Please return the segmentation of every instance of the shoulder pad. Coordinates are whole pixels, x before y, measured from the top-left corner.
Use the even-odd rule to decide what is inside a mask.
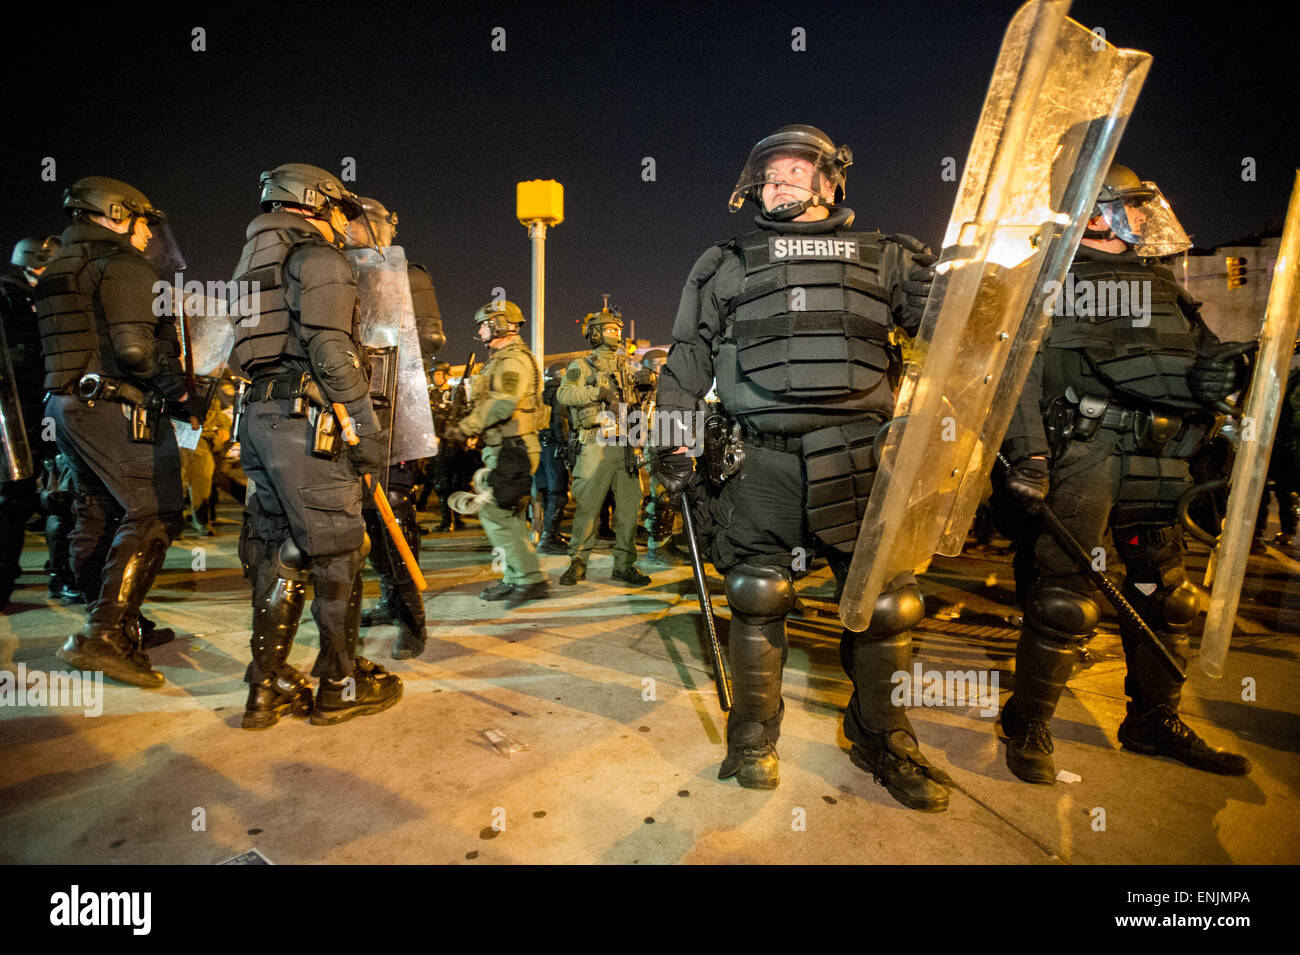
[[[732,239],[711,246],[701,255],[692,268],[688,278],[688,284],[693,284],[701,286],[708,282],[718,270],[725,260],[727,252],[734,251],[738,240]]]

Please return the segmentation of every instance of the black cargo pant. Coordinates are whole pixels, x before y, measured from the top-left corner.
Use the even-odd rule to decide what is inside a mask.
[[[183,502],[179,455],[171,420],[160,416],[152,443],[133,443],[125,404],[101,400],[91,406],[72,396],[51,395],[45,413],[55,421],[57,446],[72,468],[76,488],[73,506],[76,522],[69,540],[69,555],[78,586],[86,598],[91,627],[116,625],[113,608],[121,588],[131,583],[122,577],[127,565],[138,554],[151,552],[160,555],[181,531]]]
[[[805,461],[799,452],[774,450],[746,442],[744,463],[739,473],[727,481],[709,507],[713,527],[711,555],[714,566],[728,577],[730,602],[732,575],[749,565],[777,569],[791,581],[818,556],[826,557],[841,589],[846,579],[856,536],[848,537],[848,528],[841,528],[834,544],[809,528],[809,484]],[[886,632],[873,623],[872,629],[861,635],[845,629],[841,636],[841,662],[855,689],[845,713],[844,730],[850,741],[863,743],[869,734],[911,728],[904,707],[894,706],[890,699],[890,673],[876,673],[881,667],[874,658],[902,658],[910,649],[910,628]],[[855,469],[853,493],[865,504],[875,473],[868,466]],[[764,655],[762,666],[779,676],[788,652],[785,643]],[[908,573],[887,584],[887,593],[916,591],[915,578]],[[764,674],[752,673],[756,685],[764,683]],[[872,433],[879,425],[873,422],[865,425]],[[738,686],[737,709],[743,705]]]
[[[1179,496],[1192,485],[1186,460],[1140,452],[1134,435],[1101,428],[1090,441],[1071,441],[1051,464],[1048,506],[1082,546],[1097,569],[1112,573],[1121,561],[1125,571],[1122,592],[1176,657],[1186,654],[1188,632],[1197,612],[1194,590],[1186,580],[1182,559],[1183,532],[1176,509]],[[1033,581],[1024,600],[1027,627],[1021,638],[1022,649],[1035,639],[1030,630],[1065,632],[1064,619],[1037,620],[1036,604],[1052,605],[1055,601],[1037,599],[1039,594],[1054,592],[1078,604],[1077,621],[1097,620],[1100,594],[1086,573],[1047,532],[1040,533],[1033,545]],[[1177,706],[1179,690],[1132,628],[1121,619],[1121,637],[1127,663],[1125,691],[1141,712],[1161,704]],[[1080,626],[1072,640],[1086,639],[1092,627]],[[1113,544],[1106,546],[1108,529]]]
[[[243,548],[252,558],[253,602],[254,614],[272,591],[277,575],[277,559],[286,540],[291,540],[307,566],[314,593],[311,609],[320,634],[320,650],[312,675],[341,680],[354,671],[365,535],[361,483],[343,451],[334,459],[312,455],[313,427],[308,418],[291,416],[292,398],[250,401],[240,422],[241,463],[250,483]],[[245,678],[252,684],[274,676],[262,671],[254,659]]]

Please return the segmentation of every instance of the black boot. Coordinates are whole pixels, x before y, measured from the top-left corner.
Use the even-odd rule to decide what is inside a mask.
[[[1006,761],[1009,770],[1020,779],[1035,784],[1052,785],[1056,780],[1056,770],[1052,756],[1054,747],[1049,725],[1072,670],[1079,657],[1079,644],[1066,643],[1044,634],[1026,621],[1017,649],[1014,693],[1002,708],[1000,722],[1007,748]]]
[[[352,675],[341,680],[322,679],[314,708],[310,720],[313,725],[334,725],[356,717],[377,714],[395,705],[402,697],[403,685],[399,677],[389,673],[381,666],[361,657],[356,657],[356,666]]]
[[[447,503],[440,501],[440,507],[442,516],[440,524],[435,529],[436,532],[447,532],[453,530],[454,520],[453,512]]]
[[[846,711],[844,730],[852,745],[850,757],[854,764],[868,772],[900,803],[917,811],[938,812],[946,810],[949,799],[947,788],[956,785],[952,778],[928,761],[920,751],[916,735],[904,706],[895,706],[891,698],[896,686],[893,675],[911,667],[911,633],[906,631],[882,637],[845,631],[841,639],[841,658],[855,688]]]
[[[359,626],[363,628],[389,625],[395,622],[398,617],[398,612],[395,605],[396,599],[391,579],[384,574],[380,579],[381,596],[377,604],[361,613],[360,617]]]
[[[127,553],[114,553],[105,567],[100,597],[89,610],[89,618],[83,633],[71,636],[56,655],[76,668],[102,671],[107,676],[135,686],[153,688],[163,684],[164,677],[152,668],[148,656],[140,642],[139,629],[135,625],[141,605],[164,562],[168,544],[165,538],[154,537],[139,542],[127,540],[120,548]]]
[[[1177,760],[1196,769],[1222,775],[1247,775],[1251,769],[1251,764],[1245,756],[1209,746],[1189,727],[1184,723],[1174,709],[1164,704],[1144,713],[1136,713],[1130,703],[1129,713],[1118,730],[1118,738],[1125,749],[1146,755],[1163,756]]]
[[[1157,663],[1153,652],[1131,628],[1121,622],[1121,638],[1127,661],[1125,691],[1130,698],[1125,719],[1118,730],[1119,741],[1125,749],[1146,755],[1169,757],[1199,770],[1224,775],[1247,775],[1252,767],[1249,760],[1242,755],[1210,747],[1178,715],[1182,686]],[[1139,603],[1143,595],[1131,594],[1130,598],[1148,620],[1160,620],[1156,636],[1180,664],[1185,666],[1189,642],[1188,629],[1198,610],[1194,593],[1186,584],[1169,595],[1156,607]]]
[[[313,701],[310,685],[305,675],[286,663],[305,603],[306,582],[304,573],[301,579],[275,578],[269,594],[256,606],[250,643],[252,659],[246,679],[251,685],[242,724],[245,729],[265,729],[277,723],[282,715],[305,716],[311,712]]]
[[[736,609],[733,594],[729,590],[729,598],[733,603],[728,645],[735,703],[727,718],[727,753],[719,769],[718,779],[735,778],[741,787],[755,789],[776,789],[779,785],[779,759],[776,747],[779,737],[784,708],[781,696],[782,673],[787,653],[784,615],[775,618],[749,616]]]
[[[354,575],[350,593],[347,597],[342,622],[341,647],[322,633],[322,647],[314,671],[321,679],[311,720],[314,725],[333,725],[360,716],[376,714],[394,705],[401,697],[403,689],[401,678],[387,672],[383,667],[357,655],[361,594],[360,564],[352,565]],[[335,675],[340,657],[353,659],[352,672],[345,676],[330,675],[332,669]],[[312,578],[319,597],[322,582]]]
[[[426,618],[421,594],[415,587],[414,583],[408,579],[394,585],[398,613],[399,635],[392,654],[393,659],[406,659],[416,657],[423,653],[427,637]]]
[[[172,642],[176,636],[174,629],[167,627],[159,627],[151,620],[141,613],[137,615],[131,626],[138,639],[140,646],[146,651]]]

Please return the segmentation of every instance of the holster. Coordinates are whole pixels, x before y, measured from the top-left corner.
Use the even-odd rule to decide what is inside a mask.
[[[739,423],[732,424],[726,416],[714,413],[705,420],[703,453],[705,466],[710,479],[717,487],[740,471],[744,460],[744,445],[741,435],[741,427]]]

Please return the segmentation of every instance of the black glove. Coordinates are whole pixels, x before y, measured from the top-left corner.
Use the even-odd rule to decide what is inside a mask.
[[[1241,356],[1257,347],[1258,342],[1234,342],[1221,345],[1205,355],[1199,356],[1188,373],[1189,388],[1193,397],[1200,402],[1211,405],[1221,401],[1242,386],[1244,376]]]
[[[599,396],[599,400],[605,403],[608,408],[616,408],[620,402],[620,397],[617,391],[609,384],[601,385]]]
[[[912,265],[902,285],[905,294],[908,309],[918,315],[923,313],[932,288],[935,275],[934,265],[939,257],[927,252],[912,255]]]
[[[688,487],[697,480],[694,465],[694,459],[684,451],[663,451],[655,455],[652,469],[654,475],[672,497],[677,497]]]
[[[348,447],[348,457],[357,473],[362,475],[378,473],[386,464],[386,444],[381,433],[359,437],[358,443]]]
[[[643,367],[636,370],[634,374],[634,383],[637,388],[642,389],[650,389],[654,387],[655,381],[655,375],[651,370]]]
[[[1047,496],[1049,488],[1049,469],[1046,460],[1031,457],[1023,459],[1011,468],[1006,477],[1006,488],[1014,500],[1032,515],[1039,512]]]

